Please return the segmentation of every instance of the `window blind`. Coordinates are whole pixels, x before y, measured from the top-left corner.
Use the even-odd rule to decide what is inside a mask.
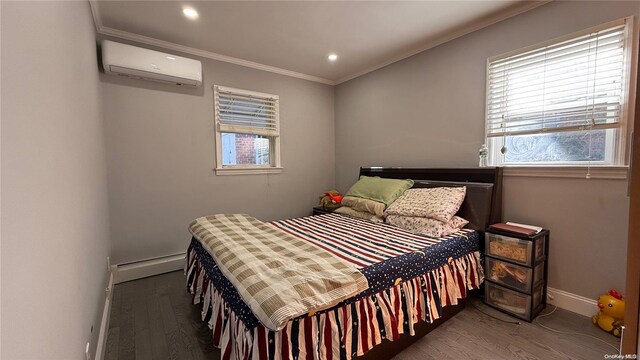
[[[266,94],[219,86],[215,86],[215,113],[218,129],[222,132],[226,132],[270,136],[279,136],[279,98],[275,95]]]
[[[621,24],[529,51],[489,61],[487,75],[487,107],[486,130],[487,137],[504,136],[580,130],[615,128],[620,126],[623,108],[625,69],[625,24]]]

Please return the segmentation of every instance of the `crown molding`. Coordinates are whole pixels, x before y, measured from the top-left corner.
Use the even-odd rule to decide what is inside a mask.
[[[327,79],[293,71],[245,60],[215,53],[166,41],[140,35],[103,26],[98,32],[100,34],[132,41],[192,55],[202,57],[246,67],[273,73],[334,86],[334,81]]]
[[[97,33],[122,39],[133,41],[140,43],[165,49],[224,62],[277,74],[324,84],[333,86],[336,83],[332,80],[280,68],[255,62],[228,56],[208,51],[178,44],[125,31],[107,27],[102,24],[96,0],[89,1]]]
[[[102,25],[101,18],[99,13],[99,9],[96,3],[97,0],[89,0],[90,9],[91,11],[94,22],[96,29],[98,33],[102,27]]]
[[[178,44],[117,29],[104,26],[101,21],[97,0],[89,0],[89,2],[97,33],[103,35],[110,36],[192,55],[246,67],[278,74],[333,86],[340,84],[384,67],[470,33],[551,2],[553,0],[523,1],[521,5],[512,7],[501,12],[481,19],[453,32],[449,33],[411,50],[393,57],[383,62],[353,74],[341,78],[336,81],[255,62]]]
[[[379,69],[412,56],[445,43],[473,32],[507,19],[541,6],[553,0],[541,0],[539,1],[530,1],[522,2],[521,5],[512,7],[493,15],[479,19],[461,28],[430,41],[404,53],[395,56],[383,62],[365,69],[359,72],[346,76],[335,81],[336,85],[340,84],[361,76]]]

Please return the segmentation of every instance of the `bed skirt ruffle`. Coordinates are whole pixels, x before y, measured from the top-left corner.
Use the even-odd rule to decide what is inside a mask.
[[[213,345],[221,349],[222,359],[269,359],[332,359],[341,360],[363,355],[384,339],[397,340],[401,334],[409,333],[413,336],[415,323],[426,321],[430,323],[442,317],[442,308],[448,305],[457,305],[459,299],[467,298],[468,290],[478,289],[484,278],[478,252],[469,253],[425,274],[406,281],[398,280],[395,286],[375,294],[358,299],[354,302],[341,304],[322,312],[291,320],[284,329],[274,332],[259,324],[249,329],[227,304],[209,278],[194,249],[190,246],[185,267],[188,291],[193,295],[193,303],[202,305],[202,319],[213,331]]]

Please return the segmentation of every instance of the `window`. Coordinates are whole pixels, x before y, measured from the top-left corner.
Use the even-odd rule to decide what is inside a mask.
[[[216,174],[276,173],[281,171],[279,151],[280,146],[279,129],[279,96],[220,86],[214,86],[215,117],[217,162]]]
[[[624,164],[624,152],[629,84],[631,21],[623,19],[581,32],[568,37],[489,59],[487,65],[486,133],[490,163],[497,166],[552,165],[620,165]]]

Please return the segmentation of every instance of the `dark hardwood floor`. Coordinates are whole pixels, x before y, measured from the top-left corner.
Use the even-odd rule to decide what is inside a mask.
[[[185,278],[181,271],[165,274],[116,285],[114,290],[107,344],[106,359],[219,359],[221,353],[212,346],[211,331],[200,320],[200,305],[191,305],[191,296],[185,291]],[[510,321],[514,319],[485,306],[476,298],[467,308],[394,358],[399,360],[460,359],[603,359],[605,354],[617,354],[613,348],[590,337],[554,333],[534,324],[523,322],[519,325],[505,323],[483,314],[479,309],[496,317]],[[590,334],[618,348],[619,340],[592,325],[590,319],[558,308],[552,315],[539,318],[541,324],[565,332],[578,332]],[[551,306],[542,313],[550,313]]]
[[[178,271],[115,285],[114,290],[105,359],[134,359],[138,360],[147,359],[220,359],[220,351],[214,348],[211,339],[211,330],[200,319],[200,306],[191,304],[191,297],[185,290],[185,277],[182,272]]]

